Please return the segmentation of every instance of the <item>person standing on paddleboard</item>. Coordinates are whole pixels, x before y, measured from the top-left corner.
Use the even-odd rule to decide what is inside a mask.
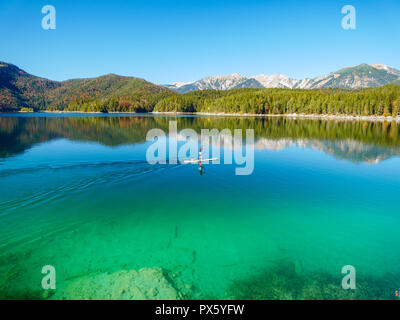
[[[202,146],[200,147],[199,156],[199,171],[200,175],[203,175],[204,173],[204,168],[202,162]]]

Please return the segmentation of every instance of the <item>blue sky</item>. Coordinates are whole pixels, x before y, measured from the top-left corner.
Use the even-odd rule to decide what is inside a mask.
[[[212,75],[221,75],[237,73],[247,76],[263,73],[267,74],[280,73],[296,78],[312,77],[334,71],[345,66],[366,63],[383,63],[400,69],[400,0],[350,0],[346,1],[328,0],[322,1],[304,0],[300,1],[212,0],[181,1],[173,0],[116,0],[110,1],[66,0],[1,0],[0,5],[0,27],[1,33],[0,60],[15,64],[30,73],[55,80],[97,76],[109,73],[140,77],[155,83],[164,84],[179,81],[189,81]],[[353,5],[357,11],[357,30],[344,30],[341,26],[341,7],[347,4]],[[57,30],[42,30],[41,25],[42,16],[41,8],[49,3],[56,8]]]

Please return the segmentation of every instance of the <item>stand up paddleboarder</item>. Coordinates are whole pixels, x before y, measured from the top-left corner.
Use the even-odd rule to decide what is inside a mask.
[[[204,167],[202,163],[202,146],[200,147],[199,156],[199,171],[200,175],[203,175],[205,172]]]

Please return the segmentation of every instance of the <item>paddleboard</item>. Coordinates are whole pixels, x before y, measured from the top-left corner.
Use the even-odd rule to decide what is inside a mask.
[[[184,163],[187,164],[196,164],[200,163],[200,160],[198,159],[188,159],[184,160]],[[214,161],[218,160],[218,158],[212,158],[208,159],[202,159],[201,162],[203,163],[207,162]]]

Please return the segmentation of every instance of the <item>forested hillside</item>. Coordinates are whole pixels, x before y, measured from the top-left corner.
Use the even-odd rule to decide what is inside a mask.
[[[192,92],[178,97],[174,96],[161,100],[155,107],[154,111],[161,112],[189,112],[263,114],[321,114],[344,115],[373,115],[398,116],[400,106],[400,85],[388,85],[383,87],[357,90],[333,89],[304,90],[298,89],[241,89],[229,91],[216,91]]]
[[[50,91],[55,89],[61,86],[61,83],[37,77],[27,73],[13,65],[0,62],[0,111],[16,111],[22,108],[31,108],[38,109],[45,108],[46,104],[46,94]]]
[[[36,111],[45,110],[58,110],[96,112],[118,111],[133,112],[145,112],[152,111],[155,105],[158,101],[175,93],[165,87],[156,85],[139,78],[118,76],[112,74],[90,79],[79,79],[60,82],[43,79],[29,74],[13,65],[0,62],[0,111],[17,111],[23,108],[31,108]]]

